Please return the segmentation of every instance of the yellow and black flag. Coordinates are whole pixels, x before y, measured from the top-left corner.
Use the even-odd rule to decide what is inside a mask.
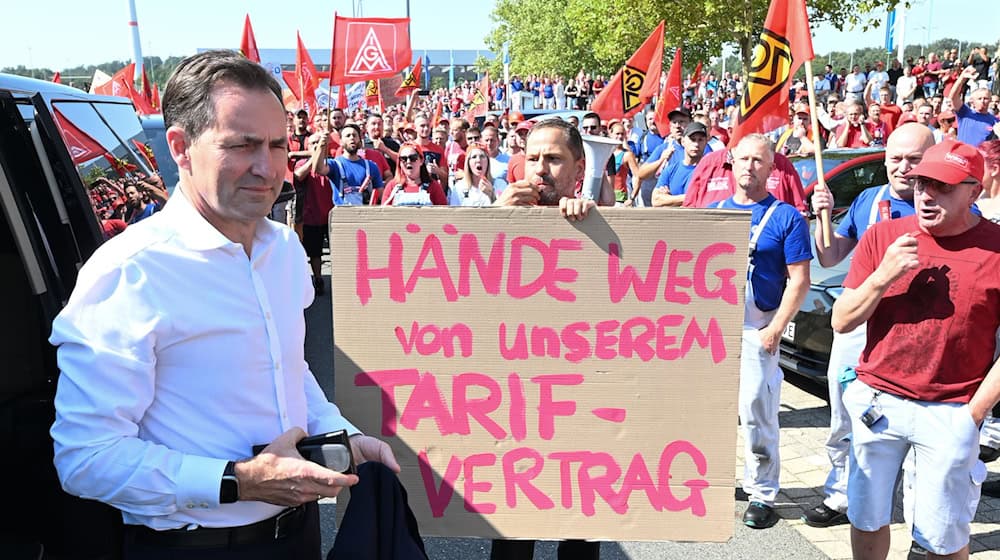
[[[664,21],[662,20],[652,33],[614,76],[593,103],[590,109],[600,115],[602,119],[612,119],[629,118],[636,113],[658,93],[662,66],[664,27]]]
[[[730,138],[730,146],[734,146],[744,136],[751,133],[772,131],[788,122],[789,89],[786,84],[803,63],[814,58],[805,0],[772,0],[759,43],[753,51],[750,70],[736,114],[736,122]]]
[[[408,96],[414,91],[420,89],[422,59],[418,58],[416,63],[400,85],[394,94],[395,97],[404,97]]]
[[[381,108],[382,101],[381,100],[381,93],[379,79],[371,79],[366,81],[365,92],[366,103],[369,108]]]

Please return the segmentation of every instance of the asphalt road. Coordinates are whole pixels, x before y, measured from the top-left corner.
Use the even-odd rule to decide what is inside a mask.
[[[728,542],[711,544],[660,542],[655,543],[641,542],[602,543],[601,556],[603,560],[719,559],[804,560],[828,558],[783,520],[768,530],[752,530],[739,523],[747,504],[744,497],[737,497],[734,501],[734,515],[735,537]],[[333,355],[332,346],[332,303],[329,293],[329,261],[325,261],[324,268],[327,291],[306,312],[307,329],[305,355],[320,384],[330,399],[334,401]],[[445,538],[425,537],[425,545],[431,560],[485,560],[489,558],[490,545],[488,540],[472,538]],[[321,505],[324,545],[326,551],[332,547],[336,533],[334,520],[336,504],[331,500],[324,500]],[[555,542],[540,542],[536,547],[536,559],[555,559]],[[784,515],[798,515],[798,508],[781,508]]]

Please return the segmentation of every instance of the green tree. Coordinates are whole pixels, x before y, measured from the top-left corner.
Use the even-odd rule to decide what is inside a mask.
[[[555,73],[561,75],[574,75],[581,67],[590,72],[610,75],[617,71],[661,19],[665,20],[665,45],[669,50],[678,46],[684,47],[685,68],[693,68],[697,60],[706,60],[719,55],[724,44],[736,44],[740,52],[744,75],[769,8],[770,0],[564,0],[558,3],[547,0],[497,0],[493,13],[494,27],[485,40],[493,52],[501,52],[504,43],[509,41],[513,73]],[[887,9],[904,2],[898,0],[809,0],[810,23],[828,22],[838,29],[857,26],[866,29],[882,20]],[[664,64],[669,65],[670,57],[665,55]],[[492,66],[499,67],[501,61],[495,61]]]

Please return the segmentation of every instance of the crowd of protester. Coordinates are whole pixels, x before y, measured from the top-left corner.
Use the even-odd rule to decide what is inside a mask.
[[[91,203],[100,222],[105,240],[125,230],[127,226],[145,219],[162,209],[168,198],[168,193],[158,173],[148,176],[140,171],[113,178],[99,177],[90,182],[88,191]]]

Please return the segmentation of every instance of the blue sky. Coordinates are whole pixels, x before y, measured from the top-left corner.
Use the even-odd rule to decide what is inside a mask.
[[[143,55],[187,55],[202,47],[238,47],[244,13],[249,11],[260,48],[292,48],[297,28],[308,48],[323,48],[330,43],[333,11],[351,16],[358,0],[136,0]],[[10,2],[0,23],[0,67],[22,64],[57,69],[132,57],[127,0],[33,0]],[[486,48],[483,39],[492,26],[490,0],[410,0],[413,49]],[[997,0],[915,0],[906,21],[908,42],[926,41],[929,21],[931,41],[944,36],[959,37],[979,43],[996,41],[1000,35],[1000,12]],[[815,32],[814,47],[817,53],[884,44],[884,30],[839,32],[823,26]],[[363,15],[402,17],[406,11],[406,0],[366,0],[362,6]]]

